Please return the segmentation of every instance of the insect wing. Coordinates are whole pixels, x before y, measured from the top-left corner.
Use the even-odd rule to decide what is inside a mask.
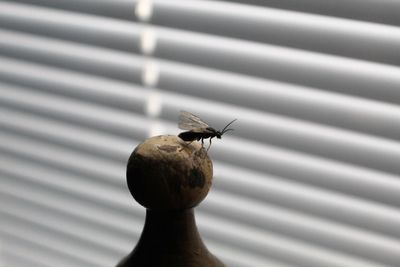
[[[194,128],[190,130],[190,132],[201,133],[205,134],[209,133],[213,134],[211,133],[215,133],[215,129],[214,131],[213,128],[209,127],[207,128]]]
[[[180,129],[186,130],[190,130],[196,132],[202,132],[207,131],[207,128],[209,128],[209,125],[200,119],[200,118],[193,114],[189,112],[185,111],[181,111],[180,114],[179,119],[179,123],[178,125]]]

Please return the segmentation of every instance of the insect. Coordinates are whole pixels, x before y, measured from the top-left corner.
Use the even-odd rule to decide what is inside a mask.
[[[179,134],[178,137],[185,141],[190,141],[190,143],[196,140],[198,141],[201,140],[203,147],[204,143],[204,139],[210,138],[210,143],[207,149],[207,152],[211,146],[212,138],[216,137],[220,140],[223,134],[229,131],[233,131],[233,129],[228,128],[236,119],[233,120],[224,127],[222,131],[218,131],[211,127],[197,116],[189,112],[185,111],[181,111],[179,118],[179,125],[178,123],[179,128],[185,130],[189,130]]]

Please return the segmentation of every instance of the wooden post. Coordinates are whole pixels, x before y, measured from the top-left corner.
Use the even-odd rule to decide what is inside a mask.
[[[202,241],[196,226],[193,207],[200,203],[206,196],[211,186],[212,180],[212,163],[206,152],[197,141],[188,145],[175,136],[156,136],[146,140],[135,149],[128,160],[127,173],[127,183],[132,196],[147,209],[145,224],[140,238],[134,250],[119,263],[116,267],[224,267],[223,263],[210,253]]]

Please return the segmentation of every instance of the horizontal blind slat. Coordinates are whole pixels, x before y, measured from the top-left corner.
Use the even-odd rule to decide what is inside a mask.
[[[40,92],[48,92],[51,94],[76,98],[90,102],[97,103],[107,106],[113,106],[117,108],[128,110],[144,115],[145,107],[149,94],[145,87],[136,86],[130,83],[80,73],[63,69],[51,67],[39,64],[34,64],[26,61],[16,60],[9,58],[4,58],[0,57],[0,59],[4,64],[0,66],[0,77],[2,81],[24,87],[38,90]],[[49,75],[42,75],[46,73]]]
[[[28,88],[20,87],[2,83],[0,86],[0,103],[8,107],[17,108],[22,111],[34,112],[36,114],[46,117],[54,118],[90,127],[129,138],[136,137],[142,139],[146,136],[150,124],[143,115],[112,108],[78,100],[74,100],[33,91]]]
[[[223,143],[213,148],[213,152],[214,158],[224,159],[223,161],[230,164],[281,176],[296,180],[313,181],[317,181],[322,178],[327,179],[333,179],[338,172],[344,174],[360,175],[357,170],[349,166],[312,157],[278,149],[242,141],[235,144],[232,140],[231,145]],[[290,198],[286,199],[299,210],[305,210],[333,220],[358,226],[385,234],[389,236],[400,236],[396,226],[400,217],[399,211],[393,212],[395,209],[374,204],[374,208],[365,202],[357,200],[354,204],[360,211],[356,213],[354,209],[348,209],[346,202],[351,200],[351,196],[339,202],[335,199],[325,200],[323,205],[319,200],[309,201],[299,205],[298,201]],[[366,219],[364,216],[371,216],[373,213],[375,218]],[[339,213],[331,212],[338,209],[342,212]],[[233,155],[241,155],[240,160]],[[318,195],[311,195],[309,196],[319,198]],[[327,209],[326,205],[333,205]]]
[[[269,8],[264,8],[247,5],[240,5],[223,1],[155,1],[150,23],[164,26],[208,33],[220,36],[229,36],[229,37],[303,49],[379,62],[390,64],[398,64],[400,60],[398,48],[400,44],[400,30],[392,26],[336,18]]]
[[[338,0],[334,2],[330,1],[310,0],[303,1],[289,0],[282,0],[278,1],[272,0],[229,0],[229,2],[236,2],[246,4],[271,7],[302,12],[313,13],[329,16],[341,17],[356,20],[370,21],[372,22],[396,25],[400,25],[400,19],[398,15],[400,8],[400,4],[398,1],[388,0],[372,0],[368,1],[362,0]]]
[[[57,232],[51,231],[48,232],[40,226],[38,227],[33,226],[29,227],[25,222],[12,219],[7,216],[2,216],[3,220],[1,222],[1,231],[4,233],[13,233],[11,234],[18,237],[32,242],[39,243],[35,240],[40,240],[44,247],[50,247],[57,252],[57,250],[71,257],[84,261],[90,266],[100,265],[104,262],[111,263],[109,255],[102,255],[96,251],[94,247],[77,246],[72,237],[66,237],[61,235]],[[78,253],[80,249],[85,253]]]
[[[115,258],[119,256],[123,256],[121,252],[112,246],[111,240],[107,243],[103,242],[99,242],[99,240],[93,240],[93,237],[88,237],[86,231],[80,232],[79,228],[69,227],[65,224],[53,224],[43,219],[38,221],[31,217],[24,217],[24,215],[19,214],[18,210],[12,211],[14,212],[2,211],[0,213],[7,222],[15,221],[14,227],[15,226],[21,229],[31,228],[32,231],[39,234],[40,233],[49,235],[50,234],[59,240],[70,240],[70,244],[79,244],[80,249],[88,251],[87,261],[97,261],[93,254],[99,254],[106,258]],[[18,229],[5,227],[5,230],[10,228],[10,232],[17,232]],[[85,254],[77,254],[81,256]],[[102,259],[98,259],[100,263]]]
[[[31,202],[27,199],[22,199],[12,195],[2,194],[1,199],[12,203],[4,209],[9,212],[13,211],[19,214],[26,212],[33,215],[26,219],[33,219],[40,224],[40,217],[43,216],[43,218],[54,217],[55,221],[60,222],[59,224],[73,228],[77,228],[84,233],[85,238],[90,238],[96,240],[101,240],[104,242],[103,246],[108,244],[103,240],[109,240],[113,247],[111,250],[118,249],[120,252],[127,251],[132,239],[138,239],[140,232],[133,229],[131,231],[127,231],[127,229],[118,229],[114,223],[114,227],[104,223],[98,218],[95,217],[90,220],[86,218],[65,212],[65,211]],[[132,220],[132,225],[140,224],[142,220],[142,216],[137,216],[136,221]],[[122,223],[119,220],[117,224]]]
[[[160,76],[158,86],[164,90],[178,94],[187,95],[214,100],[238,106],[280,114],[286,116],[344,128],[394,139],[400,139],[400,124],[395,122],[399,120],[399,106],[394,104],[351,95],[320,90],[316,88],[306,87],[233,73],[220,71],[183,64],[161,61],[159,70]],[[373,93],[379,94],[379,90]]]
[[[290,265],[286,263],[279,261],[273,260],[269,258],[259,257],[246,251],[240,250],[225,246],[220,243],[213,241],[207,240],[207,247],[214,251],[218,251],[217,255],[226,265],[234,267],[264,267],[265,265],[277,267],[295,267],[294,265]]]
[[[30,5],[26,5],[13,2],[0,2],[0,26],[4,29],[24,32],[45,37],[49,37],[77,42],[119,50],[128,51],[132,53],[139,53],[140,49],[140,41],[142,28],[139,24],[103,17],[91,16],[87,14],[78,13],[40,7],[41,8]],[[59,3],[66,1],[56,1]]]
[[[35,153],[37,160],[41,160],[49,162],[55,165],[65,166],[67,168],[71,168],[79,170],[84,174],[84,173],[117,179],[124,176],[124,164],[87,154],[70,149],[64,148],[60,151],[60,146],[48,144],[34,140],[31,140],[9,133],[2,131],[0,135],[4,143],[0,144],[0,148],[2,151],[6,151],[10,153],[25,155],[35,158]],[[108,171],[99,170],[98,166],[103,166]]]
[[[271,143],[306,152],[324,156],[370,167],[373,167],[396,173],[399,167],[396,163],[397,154],[399,154],[398,144],[394,142],[386,140],[338,130],[326,128],[319,126],[277,117],[270,115],[244,110],[240,113],[236,108],[237,117],[242,121],[241,125],[246,126],[250,130],[242,129],[238,135],[250,137],[261,142]],[[78,101],[71,101],[67,102],[63,99],[59,98],[55,98],[44,94],[24,91],[2,89],[2,96],[0,96],[0,101],[7,99],[6,105],[12,103],[11,100],[18,101],[25,108],[32,106],[41,109],[47,108],[64,114],[73,115],[76,110],[70,107],[77,104],[81,111],[86,110],[85,117],[98,119],[99,111],[91,110],[89,105],[82,106]],[[164,95],[165,103],[163,110],[169,113],[178,114],[179,107],[169,105],[176,102],[170,94]],[[219,110],[220,113],[224,108],[228,109],[222,114],[232,114],[231,107],[218,104],[218,108],[212,108],[211,102],[207,102],[211,110]],[[115,118],[111,117],[109,121],[116,125],[116,117],[123,123],[122,117],[124,113],[112,110],[115,114]],[[251,133],[252,125],[257,125],[257,129],[267,132],[269,135],[257,136],[255,132]],[[187,101],[185,105],[191,106],[192,110],[196,110],[196,106],[193,102]],[[126,120],[131,121],[132,115],[125,114]],[[325,144],[322,148],[319,143],[314,143],[316,139]],[[17,96],[23,93],[26,101]],[[105,109],[103,112],[111,113],[110,110]],[[32,103],[31,99],[38,99]],[[56,104],[56,100],[63,101]],[[218,115],[214,111],[210,114]],[[383,155],[380,157],[374,157],[377,155]],[[180,109],[186,107],[181,105]],[[78,111],[81,118],[82,113]],[[62,108],[61,103],[66,107]],[[131,128],[135,125],[131,123]],[[175,109],[174,113],[170,110]]]
[[[345,180],[341,180],[342,182],[347,181],[353,181],[353,180],[353,179],[346,178]],[[338,177],[337,176],[336,178],[332,180],[336,181],[338,180]],[[38,102],[45,103],[44,101],[40,101]],[[352,187],[348,187],[350,188],[354,188],[354,186],[350,186]],[[363,182],[364,185],[366,181],[367,183],[367,180]],[[373,185],[375,186],[372,186],[373,189],[376,185]],[[51,102],[55,102],[53,99]],[[379,180],[382,180],[382,178],[379,178]],[[354,180],[355,182],[358,183],[355,181],[359,181],[358,180]],[[388,187],[391,188],[392,188],[392,186]],[[14,90],[13,92],[15,92]],[[386,190],[388,190],[387,188]],[[43,104],[42,105],[43,107]]]
[[[268,231],[275,232],[308,242],[318,246],[327,247],[345,253],[349,253],[366,259],[375,260],[388,264],[394,264],[399,262],[398,253],[400,249],[400,244],[399,240],[388,238],[384,238],[371,232],[361,230],[354,227],[343,226],[339,224],[331,223],[326,223],[326,221],[303,215],[294,211],[288,211],[285,216],[285,210],[278,206],[270,206],[266,203],[259,205],[249,199],[242,198],[237,196],[218,191],[209,195],[208,202],[204,204],[204,209],[232,220],[266,229]]]
[[[32,203],[35,208],[43,209],[62,213],[66,216],[70,217],[76,221],[83,221],[86,223],[92,224],[108,232],[112,232],[118,236],[131,236],[135,234],[139,237],[144,218],[144,211],[134,205],[133,212],[126,214],[126,208],[119,206],[109,204],[105,206],[89,197],[84,195],[83,196],[70,191],[62,190],[58,186],[41,185],[30,181],[30,177],[23,177],[23,175],[13,174],[10,172],[2,171],[5,181],[4,186],[0,191],[6,197],[22,203]],[[104,220],[105,210],[113,220]],[[32,190],[22,187],[27,185],[31,186]]]
[[[319,155],[366,166],[390,171],[395,173],[399,171],[396,159],[399,153],[398,144],[391,141],[338,130],[336,129],[324,128],[318,125],[309,124],[281,118],[271,115],[267,116],[255,112],[244,110],[240,112],[236,109],[237,116],[248,129],[252,129],[252,125],[257,125],[257,129],[268,132],[268,135],[256,136],[257,132],[251,133],[244,128],[240,134],[262,142],[267,142],[282,146]],[[11,98],[24,103],[24,107],[34,105],[31,101],[24,101],[16,97],[19,93],[14,90],[10,91],[2,90],[3,94],[0,98],[0,101],[8,96],[6,104],[11,102]],[[171,109],[168,107],[169,103],[176,103],[171,94],[164,95],[164,111],[171,113]],[[64,113],[69,111],[73,102],[63,109],[58,105],[54,105],[54,99],[49,104],[50,108],[59,110]],[[210,110],[219,110],[220,113],[226,107],[227,111],[222,113],[231,114],[231,107],[218,104],[218,108],[210,108]],[[43,97],[39,93],[23,92],[25,97],[30,94],[30,98]],[[39,108],[43,109],[46,102],[38,99],[37,103],[42,102]],[[192,111],[197,106],[192,102],[186,103],[192,107]],[[326,145],[322,148],[319,143],[315,143],[315,140],[319,140]],[[179,107],[173,106],[175,110],[174,114],[178,114]],[[85,114],[86,116],[97,117],[92,110],[92,114]],[[121,119],[123,113],[117,116]],[[83,107],[90,112],[87,106]],[[375,157],[378,155],[383,155],[380,157]],[[211,102],[206,103],[210,106]]]
[[[3,131],[14,132],[30,138],[38,139],[47,143],[57,143],[76,150],[123,162],[129,155],[128,147],[134,147],[136,142],[123,138],[118,137],[114,135],[110,135],[64,123],[54,120],[43,119],[39,116],[34,116],[5,109],[0,107],[0,129]]]
[[[134,11],[138,0],[115,0],[111,1],[107,0],[98,0],[94,1],[90,0],[73,0],[63,1],[41,0],[35,0],[35,2],[28,0],[13,0],[13,2],[18,2],[38,6],[49,7],[62,10],[71,11],[102,16],[111,17],[128,20],[135,20]]]
[[[390,133],[390,137],[398,137],[398,124],[393,123],[396,119],[398,106],[349,97],[315,91],[303,91],[308,89],[294,87],[292,92],[293,96],[288,91],[292,86],[271,83],[245,77],[241,80],[224,79],[214,80],[208,75],[208,82],[203,79],[199,82],[197,78],[209,73],[209,71],[203,72],[195,68],[192,75],[185,78],[178,78],[184,81],[193,81],[190,77],[195,77],[195,81],[191,83],[196,88],[202,84],[212,83],[215,87],[211,89],[223,88],[223,90],[232,90],[232,86],[245,82],[251,86],[252,82],[256,87],[255,94],[247,96],[260,102],[260,107],[265,106],[265,101],[270,101],[274,108],[282,109],[276,103],[276,98],[297,108],[286,115],[291,115],[298,112],[300,104],[305,102],[302,110],[306,110],[307,118],[319,116],[323,113],[327,114],[320,121],[333,117],[335,121],[349,119],[345,125],[353,126],[355,119],[360,130],[369,130],[375,132],[385,131],[384,136]],[[23,62],[3,60],[8,63],[6,67],[0,68],[0,75],[3,79],[31,85],[38,83],[37,87],[44,87],[48,90],[64,92],[62,85],[66,84],[68,89],[67,93],[78,92],[78,96],[88,96],[106,101],[111,97],[115,98],[114,103],[118,101],[125,107],[145,109],[131,102],[141,96],[140,92],[134,90],[126,84],[95,77],[80,75],[66,71],[61,72],[37,65],[33,65]],[[169,79],[171,73],[177,77],[182,69],[174,65],[165,64],[161,70],[161,84],[164,79]],[[275,88],[262,90],[263,86],[273,85]],[[43,78],[42,72],[47,72],[52,75]],[[318,108],[318,112],[310,108],[310,104]],[[97,94],[89,94],[88,90],[95,91]],[[105,97],[100,96],[97,92],[103,92]],[[204,97],[211,98],[213,97],[205,93]],[[219,83],[223,83],[223,87],[216,86]],[[245,88],[236,90],[242,90],[245,94]],[[382,127],[376,127],[378,122]],[[83,89],[74,89],[79,86]],[[308,92],[307,97],[303,94]],[[228,74],[228,78],[233,78]],[[222,95],[221,100],[225,99]],[[232,82],[223,82],[228,80]]]
[[[397,159],[400,154],[400,143],[394,141],[353,132],[297,120],[290,118],[278,116],[268,113],[263,113],[256,110],[247,109],[222,103],[191,98],[169,93],[161,93],[164,99],[163,112],[162,116],[171,118],[173,114],[178,114],[181,109],[186,110],[190,110],[196,114],[203,114],[205,119],[214,127],[217,125],[224,125],[231,120],[226,114],[234,114],[241,126],[234,134],[242,138],[251,139],[256,142],[278,146],[336,160],[394,173],[400,173],[400,166]]]
[[[157,39],[157,45],[154,52],[154,57],[233,72],[307,86],[325,90],[360,96],[389,102],[400,103],[400,97],[398,86],[400,82],[400,69],[395,66],[381,64],[306,51],[275,46],[271,45],[239,40],[159,27],[155,27]]]
[[[83,266],[81,267],[94,266],[84,260],[78,260],[70,257],[61,251],[57,250],[55,248],[38,243],[37,240],[31,240],[17,235],[13,235],[13,233],[0,233],[0,235],[8,245],[1,254],[8,266],[16,267],[14,263],[22,264],[21,267],[27,266],[50,267],[57,266],[64,267],[77,266],[75,267]]]
[[[135,55],[104,48],[53,39],[45,37],[36,37],[35,35],[25,34],[3,30],[0,30],[0,55],[47,65],[85,73],[127,81],[134,83],[140,84],[143,66],[143,58]]]
[[[2,261],[5,262],[11,266],[16,267],[24,267],[28,265],[32,267],[51,267],[53,263],[61,267],[66,267],[65,263],[57,264],[50,260],[47,262],[43,262],[43,259],[47,257],[44,256],[40,256],[40,253],[31,253],[36,255],[25,255],[24,250],[24,245],[16,245],[9,241],[9,246],[2,251]],[[14,251],[22,251],[22,253],[17,253]],[[25,250],[27,246],[25,243]],[[42,260],[39,259],[42,258]],[[1,237],[4,238],[6,237]]]
[[[207,223],[203,226],[211,230],[214,228],[220,229],[217,233],[211,232],[215,235],[226,232],[229,233],[225,238],[231,241],[229,242],[240,244],[244,250],[247,246],[253,250],[260,250],[261,253],[266,253],[270,258],[286,261],[291,264],[295,264],[303,267],[310,266],[372,266],[384,266],[386,265],[342,254],[319,247],[314,246],[288,238],[283,238],[266,231],[258,231],[249,227],[245,228],[236,223],[229,223],[225,220],[221,220],[207,216]],[[199,218],[198,222],[202,226],[202,216],[198,216]],[[208,233],[204,231],[204,235],[208,236]]]
[[[280,206],[291,207],[291,203],[295,203],[296,208],[301,203],[308,203],[303,199],[309,199],[308,202],[312,202],[310,195],[321,190],[331,196],[333,192],[361,199],[359,200],[367,199],[372,202],[384,204],[396,208],[400,206],[399,202],[400,182],[397,176],[384,174],[341,165],[330,165],[330,168],[336,171],[325,176],[318,174],[318,168],[308,169],[307,176],[295,176],[291,175],[287,172],[281,171],[282,176],[275,176],[269,173],[263,173],[241,167],[230,165],[217,161],[215,166],[216,178],[215,187],[219,189],[244,196],[248,196],[255,200],[260,200],[266,203],[275,204]],[[299,168],[298,172],[307,170],[307,168]]]
[[[84,134],[69,134],[67,128],[63,125],[56,122],[53,125],[52,133],[46,133],[45,129],[39,130],[32,126],[38,126],[43,125],[43,120],[35,121],[35,117],[25,115],[21,123],[17,123],[3,122],[3,130],[9,131],[6,126],[11,127],[11,133],[19,134],[15,129],[15,127],[23,127],[25,130],[24,136],[28,135],[36,139],[38,135],[42,142],[47,139],[40,138],[42,135],[47,136],[57,144],[71,148],[82,147],[88,147],[88,151],[91,155],[94,148],[95,150],[98,144],[92,144],[93,140],[86,139]],[[363,186],[356,186],[362,192],[364,197],[370,197],[371,191],[374,192],[375,198],[381,201],[387,202],[389,198],[397,201],[389,203],[393,205],[397,205],[399,200],[395,198],[399,192],[399,183],[392,182],[390,178],[386,178],[382,174],[376,181],[375,183],[371,184],[371,180],[369,181],[365,179],[361,182]],[[124,158],[128,157],[129,151],[122,146],[121,149],[117,150],[112,146],[110,142],[100,140],[99,143],[103,144],[103,150],[110,152],[103,155],[113,159],[115,158],[119,161],[123,162]],[[361,181],[355,176],[352,177],[347,174],[343,177],[350,186],[353,181],[358,184]],[[3,114],[10,119],[19,117],[12,117],[16,115],[22,116],[19,112],[15,113],[15,112],[10,113],[8,110],[3,110]],[[275,195],[273,193],[283,189],[274,188],[268,195]],[[64,138],[70,140],[71,144],[65,143]],[[333,180],[336,181],[340,179],[340,176],[336,176]],[[246,187],[246,184],[242,184],[240,188]],[[283,182],[282,188],[287,187]],[[29,128],[28,124],[32,124],[31,128]],[[47,154],[43,154],[44,160]],[[240,170],[233,173],[233,175],[238,172],[240,173]],[[34,119],[31,123],[29,119]],[[253,189],[257,190],[257,186]],[[264,188],[264,190],[268,190],[268,188]],[[295,193],[298,189],[294,189]],[[66,134],[66,137],[61,137]],[[42,145],[46,146],[44,142]],[[352,188],[349,186],[345,188]],[[44,123],[48,123],[46,120]]]

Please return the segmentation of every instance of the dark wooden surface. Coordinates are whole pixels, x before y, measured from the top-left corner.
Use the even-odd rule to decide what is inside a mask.
[[[140,204],[146,208],[146,217],[144,227],[140,239],[130,254],[125,257],[116,267],[224,267],[224,264],[208,251],[200,236],[196,226],[193,207],[200,203],[207,195],[212,183],[212,163],[205,150],[196,142],[188,145],[176,136],[158,136],[147,139],[135,149],[128,160],[127,169],[127,184],[132,195]]]
[[[117,267],[147,267],[151,266],[180,267],[220,267],[225,266],[217,258],[210,253],[203,243],[196,227],[193,209],[178,211],[157,211],[147,210],[145,223],[143,231],[139,241],[135,248]]]

